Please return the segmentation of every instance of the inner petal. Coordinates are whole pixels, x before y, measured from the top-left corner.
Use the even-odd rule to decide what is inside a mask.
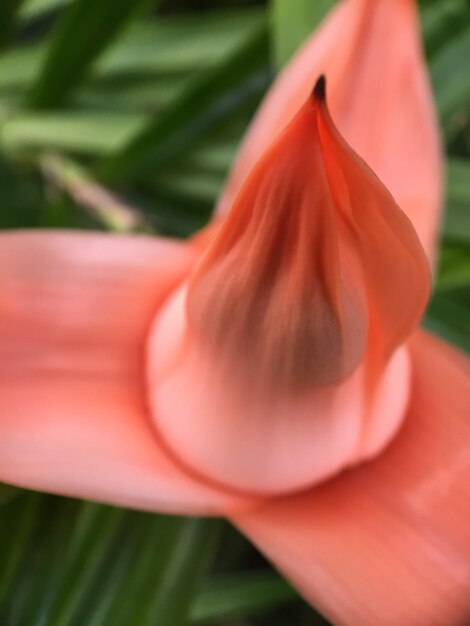
[[[317,99],[315,95],[297,116],[282,139],[265,159],[260,161],[242,191],[231,214],[191,280],[188,295],[188,320],[190,333],[227,368],[233,372],[234,360],[241,377],[250,377],[253,385],[272,395],[276,390],[303,389],[340,382],[353,372],[363,357],[367,341],[368,311],[364,286],[364,277],[355,245],[354,234],[335,207],[321,142]]]
[[[399,428],[406,404],[409,375],[403,344],[422,314],[429,291],[429,271],[424,253],[411,224],[378,179],[338,135],[325,104],[324,81],[320,80],[310,99],[253,170],[228,217],[187,284],[155,322],[148,345],[148,381],[153,420],[162,440],[184,466],[211,480],[243,490],[274,493],[300,488],[321,480],[381,450]]]
[[[276,399],[265,399],[254,393],[249,383],[243,388],[237,382],[237,372],[231,378],[193,344],[187,333],[186,304],[187,293],[183,287],[168,303],[154,325],[148,344],[148,360],[147,381],[153,424],[163,446],[183,468],[209,484],[257,495],[288,493],[322,481],[364,458],[374,456],[383,449],[399,428],[408,401],[409,385],[409,359],[406,347],[397,351],[382,374],[379,386],[371,402],[365,394],[367,371],[364,363],[343,383],[330,387],[320,387],[293,394],[277,394]]]

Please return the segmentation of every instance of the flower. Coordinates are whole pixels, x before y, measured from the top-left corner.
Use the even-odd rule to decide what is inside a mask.
[[[440,200],[440,151],[418,43],[412,0],[345,0],[282,74],[249,133],[219,206],[233,205],[205,246],[156,238],[79,233],[15,232],[0,235],[0,328],[2,359],[0,398],[0,479],[14,484],[162,512],[227,515],[291,580],[305,596],[338,625],[455,626],[470,615],[470,546],[469,523],[470,482],[469,363],[465,357],[441,341],[415,329],[430,293],[427,255],[432,260]],[[323,71],[328,77],[332,118],[326,105],[324,80],[311,80]]]

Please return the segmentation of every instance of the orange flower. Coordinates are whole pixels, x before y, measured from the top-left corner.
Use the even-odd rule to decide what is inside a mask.
[[[227,515],[334,624],[350,626],[457,626],[470,616],[470,482],[469,361],[457,351],[422,332],[415,332],[429,293],[428,257],[432,259],[440,199],[440,157],[439,144],[418,44],[414,7],[411,0],[345,0],[280,76],[247,137],[220,206],[233,206],[206,247],[163,239],[82,233],[17,232],[0,235],[0,324],[2,372],[0,394],[0,479],[14,484],[162,512]],[[367,164],[344,142],[328,112],[323,78],[311,94],[312,75],[328,74],[333,119]],[[377,171],[402,207],[403,211],[369,167]]]

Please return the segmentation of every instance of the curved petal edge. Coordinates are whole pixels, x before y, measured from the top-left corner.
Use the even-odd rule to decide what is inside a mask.
[[[308,600],[339,626],[462,626],[470,622],[470,380],[470,360],[440,340],[420,332],[410,341],[414,370],[412,397],[406,422],[397,438],[379,458],[347,472],[323,486],[293,497],[273,501],[254,512],[232,518],[234,523],[272,560]]]
[[[180,513],[219,513],[242,503],[229,495],[206,486],[183,472],[162,450],[149,423],[144,389],[143,358],[147,331],[156,311],[168,295],[189,272],[194,260],[194,253],[183,244],[158,238],[130,237],[86,233],[14,232],[0,236],[0,480],[29,488],[150,510]]]

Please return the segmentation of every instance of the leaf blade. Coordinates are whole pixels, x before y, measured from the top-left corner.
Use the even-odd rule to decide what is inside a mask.
[[[272,27],[273,51],[275,64],[278,69],[282,67],[307,37],[311,34],[334,4],[334,0],[272,0],[270,6]]]
[[[49,108],[64,104],[73,89],[77,88],[93,62],[108,46],[134,16],[148,4],[151,0],[136,0],[132,3],[125,0],[76,0],[72,5],[66,7],[52,37],[42,70],[32,86],[28,100],[30,106],[34,108]]]

